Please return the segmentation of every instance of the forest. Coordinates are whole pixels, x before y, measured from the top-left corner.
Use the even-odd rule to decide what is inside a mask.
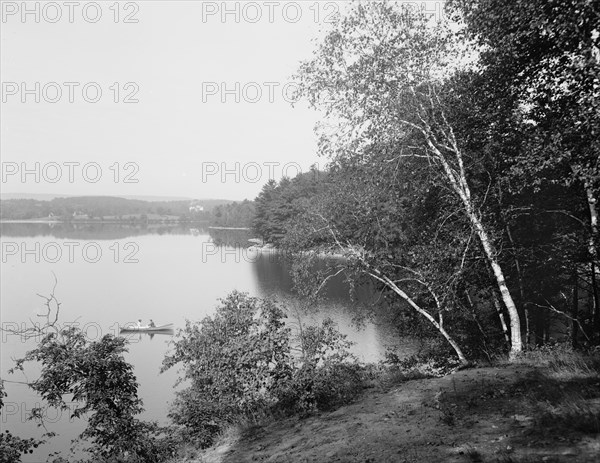
[[[302,64],[298,74],[304,98],[327,116],[318,129],[320,154],[330,162],[326,173],[311,172],[265,185],[256,200],[254,228],[263,239],[298,255],[309,250],[346,255],[347,263],[332,270],[343,271],[350,280],[371,279],[406,312],[421,324],[446,339],[460,361],[506,349],[513,357],[528,346],[567,340],[575,346],[591,346],[600,343],[598,194],[600,190],[600,87],[599,10],[586,1],[516,2],[510,9],[493,0],[473,2],[454,0],[447,5],[447,15],[463,21],[459,31],[439,23],[433,31],[429,19],[386,3],[360,4],[325,37],[312,60]]]

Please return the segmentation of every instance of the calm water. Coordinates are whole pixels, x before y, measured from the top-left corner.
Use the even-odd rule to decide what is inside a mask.
[[[286,263],[272,255],[258,255],[250,250],[217,244],[206,230],[185,228],[83,225],[77,227],[41,224],[2,224],[0,239],[2,247],[0,315],[3,328],[15,328],[34,320],[43,310],[43,300],[36,293],[48,295],[53,288],[55,274],[58,281],[55,294],[61,305],[60,322],[76,322],[92,340],[106,333],[118,334],[119,328],[140,318],[146,323],[151,317],[158,325],[169,323],[182,328],[186,319],[198,320],[212,313],[219,300],[235,289],[247,292],[254,296],[273,296],[293,311],[300,305],[291,291],[291,280]],[[393,335],[381,325],[373,322],[363,323],[359,329],[353,321],[376,296],[366,294],[360,304],[351,304],[342,280],[333,280],[328,288],[327,299],[316,313],[301,315],[304,323],[316,322],[326,316],[333,318],[339,329],[356,342],[354,353],[364,361],[377,361],[387,345],[394,342]],[[166,415],[173,393],[176,371],[158,373],[171,336],[130,335],[131,343],[127,359],[133,364],[146,410],[144,418],[167,423]],[[25,417],[39,400],[25,385],[6,383],[7,395],[0,426],[22,436],[39,436],[43,432]],[[49,452],[68,449],[69,443],[82,429],[80,422],[70,423],[67,415],[51,410],[47,415],[47,428],[60,434],[35,454],[25,458],[24,462],[45,461]],[[2,333],[0,376],[4,379],[21,382],[26,379],[20,374],[7,375],[13,357],[19,357],[34,345],[34,341],[26,341],[17,336]],[[35,377],[35,370],[27,370],[29,380]]]

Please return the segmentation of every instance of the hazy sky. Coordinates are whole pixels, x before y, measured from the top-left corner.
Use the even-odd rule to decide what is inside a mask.
[[[235,199],[254,198],[269,176],[292,175],[318,161],[313,127],[319,115],[302,104],[291,107],[294,86],[291,77],[301,59],[310,57],[312,41],[327,14],[334,11],[335,4],[304,2],[234,2],[152,1],[120,2],[117,9],[112,2],[76,2],[72,5],[67,2],[28,2],[25,17],[20,2],[2,2],[1,60],[2,102],[1,122],[2,192],[176,196]]]
[[[126,2],[25,2],[2,2],[0,79],[2,83],[1,131],[2,193],[55,193],[75,195],[140,195],[235,199],[254,198],[269,177],[291,176],[315,163],[325,165],[316,155],[316,138],[312,129],[320,116],[303,102],[292,108],[294,83],[292,77],[300,60],[309,58],[314,47],[313,40],[337,11],[343,9],[348,2],[284,1],[152,1]]]

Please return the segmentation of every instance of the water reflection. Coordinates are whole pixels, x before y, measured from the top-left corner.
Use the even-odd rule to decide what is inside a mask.
[[[147,224],[133,223],[129,224],[99,223],[60,223],[56,222],[40,223],[12,223],[0,222],[0,236],[5,237],[53,237],[59,239],[104,240],[125,239],[131,237],[147,235],[198,235],[206,232],[208,224],[182,224],[177,226],[160,224]]]
[[[172,329],[158,332],[141,332],[133,333],[129,331],[125,331],[121,330],[120,336],[125,338],[129,343],[136,342],[140,342],[144,339],[148,338],[151,341],[156,335],[158,338],[165,337],[165,339],[174,335],[174,330]]]

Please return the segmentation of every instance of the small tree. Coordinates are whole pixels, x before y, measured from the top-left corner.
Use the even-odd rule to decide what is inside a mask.
[[[143,411],[142,402],[137,393],[138,385],[131,365],[123,358],[127,350],[127,340],[107,334],[97,341],[89,341],[79,328],[73,327],[62,329],[58,326],[60,305],[53,292],[45,298],[46,313],[41,317],[45,319],[44,325],[35,325],[14,334],[29,338],[41,337],[39,344],[22,358],[16,360],[16,366],[8,372],[23,371],[27,363],[33,362],[42,366],[39,378],[29,383],[29,387],[41,395],[47,405],[64,411],[70,410],[66,400],[76,403],[77,407],[71,411],[71,418],[87,417],[88,424],[79,438],[90,442],[89,450],[94,461],[151,462],[163,461],[173,451],[173,442],[162,438],[164,431],[155,424],[141,421],[136,417]],[[31,416],[43,423],[44,410],[34,409]]]

